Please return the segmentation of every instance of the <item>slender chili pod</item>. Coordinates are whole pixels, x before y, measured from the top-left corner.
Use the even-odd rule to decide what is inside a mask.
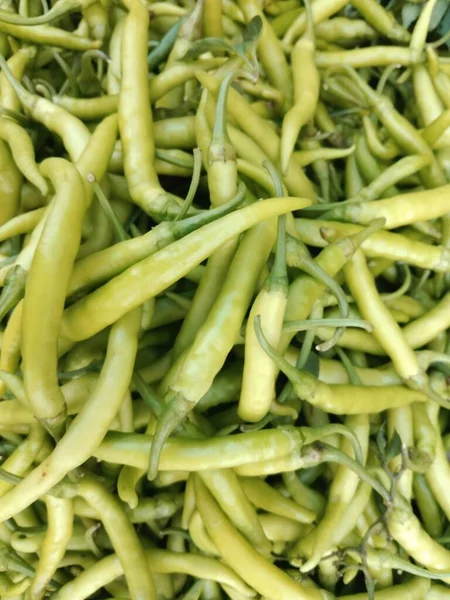
[[[408,42],[410,39],[410,34],[404,27],[399,24],[393,15],[375,0],[352,0],[351,3],[372,27],[382,34],[400,42]]]
[[[258,3],[254,0],[238,0],[238,3],[244,14],[247,21],[249,21],[257,16],[262,20],[262,30],[258,45],[258,52],[263,68],[270,83],[284,95],[284,107],[289,108],[292,103],[293,90],[292,75],[281,45],[273,29],[272,24],[258,7]]]
[[[51,433],[57,439],[62,435],[65,424],[65,402],[57,380],[57,342],[70,273],[80,244],[82,223],[86,208],[86,197],[84,184],[75,167],[63,159],[54,159],[46,160],[41,166],[41,172],[50,178],[56,190],[56,194],[44,225],[32,262],[26,285],[23,309],[22,328],[22,347],[24,382],[29,405],[36,417]],[[66,234],[70,227],[70,236]]]
[[[5,119],[0,119],[0,138],[8,143],[13,158],[22,175],[37,187],[44,197],[48,194],[48,187],[47,183],[36,165],[34,148],[31,139],[24,129],[15,123]]]
[[[169,438],[162,449],[159,467],[161,471],[196,471],[220,468],[234,468],[239,466],[262,461],[269,461],[280,458],[298,456],[303,445],[324,435],[324,430],[319,429],[283,427],[275,429],[256,431],[206,439],[191,439],[183,437]],[[148,465],[148,458],[152,441],[152,436],[140,434],[126,434],[118,432],[109,432],[98,448],[92,452],[97,459],[120,464],[125,464],[145,469]]]
[[[312,17],[314,25],[326,20],[343,9],[346,3],[344,0],[317,0],[312,4],[311,9]],[[298,16],[293,23],[290,19],[290,26],[287,30],[283,38],[283,42],[288,45],[293,43],[297,38],[303,34],[307,27],[308,16],[306,11],[302,11]]]
[[[352,259],[344,268],[347,282],[362,314],[374,327],[374,335],[390,357],[397,371],[408,386],[417,389],[422,389],[426,393],[429,388],[426,377],[411,347],[386,306],[381,299],[377,291],[363,254],[359,249],[354,255]]]
[[[341,207],[337,207],[325,213],[324,218],[367,224],[378,218],[386,219],[384,227],[389,230],[435,218],[439,218],[449,212],[450,206],[449,193],[450,185],[444,185],[430,190],[414,191],[397,195],[375,202],[358,202],[354,204],[345,204]]]
[[[276,224],[272,218],[260,224],[249,231],[241,243],[230,266],[226,279],[214,304],[202,327],[198,331],[192,344],[181,358],[181,367],[175,369],[176,373],[173,381],[169,381],[165,400],[167,407],[157,424],[154,441],[150,458],[149,473],[150,480],[156,476],[159,455],[163,444],[170,434],[194,408],[211,386],[214,378],[222,367],[235,342],[253,294],[260,273],[268,258],[276,236]]]
[[[32,44],[42,44],[54,46],[65,49],[75,51],[85,51],[100,48],[101,42],[77,35],[74,33],[55,27],[48,25],[37,25],[30,27],[26,25],[18,25],[2,22],[0,22],[0,32]]]
[[[22,103],[34,120],[40,122],[51,131],[60,136],[69,154],[74,161],[78,160],[86,146],[90,138],[90,134],[87,128],[81,121],[53,103],[45,98],[32,94],[28,91],[15,79],[4,58],[0,55],[0,65],[5,76],[16,93]]]
[[[0,225],[7,225],[10,219],[16,216],[19,208],[20,200],[20,191],[22,184],[22,176],[20,171],[13,160],[10,150],[4,142],[0,142],[0,159],[3,166],[0,181],[0,188],[2,195],[2,204],[0,208]]]
[[[60,334],[63,339],[77,341],[90,337],[114,322],[122,315],[138,306],[144,301],[155,296],[185,275],[222,245],[243,231],[264,220],[308,205],[310,201],[290,198],[280,199],[263,200],[257,204],[240,209],[195,231],[128,269],[94,292],[86,296],[67,309],[64,317]],[[146,277],[151,286],[144,284]]]
[[[257,319],[255,325],[258,339],[263,348],[282,371],[289,377],[294,391],[298,397],[307,400],[310,404],[333,414],[353,414],[378,413],[390,408],[405,406],[416,401],[426,402],[427,397],[424,393],[399,386],[384,386],[382,398],[380,395],[378,386],[359,386],[340,384],[325,384],[306,371],[300,371],[291,365],[270,346],[262,332],[260,323]]]
[[[125,394],[129,386],[137,350],[137,335],[140,324],[140,311],[136,310],[126,315],[114,324],[109,335],[107,353],[97,386],[64,435],[50,455],[34,469],[13,489],[0,499],[0,520],[4,520],[18,513],[47,492],[64,478],[66,474],[88,460],[109,429],[122,403]],[[108,400],[107,407],[104,400],[106,396]]]
[[[307,2],[306,7],[308,15],[308,25],[304,34],[296,43],[291,53],[291,59],[293,74],[294,98],[294,106],[283,116],[280,151],[280,162],[283,173],[287,172],[289,163],[296,141],[303,126],[312,119],[316,111],[320,88],[320,78],[315,59],[315,43],[312,10]]]
[[[98,511],[101,520],[105,528],[122,566],[132,600],[154,600],[157,596],[151,573],[147,566],[145,554],[138,536],[121,505],[116,498],[91,476],[85,476],[80,482],[62,489],[62,494],[70,497],[81,496]]]
[[[346,66],[346,70],[351,79],[363,94],[368,104],[374,111],[378,117],[399,147],[406,152],[412,154],[426,154],[431,155],[431,164],[420,171],[422,180],[427,187],[434,188],[445,185],[446,180],[442,171],[432,153],[431,149],[411,123],[395,109],[391,100],[385,95],[379,94],[374,90],[358,75],[354,69]]]
[[[345,466],[341,465],[336,474],[329,490],[328,501],[325,513],[318,526],[304,538],[297,543],[293,550],[294,554],[306,555],[308,560],[301,567],[302,571],[307,572],[312,568],[316,566],[323,556],[334,544],[339,542],[339,528],[349,504],[356,492],[359,482],[358,476]],[[369,431],[369,421],[367,415],[358,415],[346,418],[346,423],[356,434],[363,450],[363,461],[367,459]],[[348,440],[344,440],[341,451],[351,453]]]
[[[269,411],[271,404],[275,398],[275,386],[277,374],[277,370],[273,362],[261,348],[255,335],[254,324],[255,317],[260,316],[265,335],[272,345],[277,347],[281,336],[288,292],[288,282],[285,252],[286,242],[285,231],[287,218],[283,216],[278,219],[277,247],[274,265],[260,292],[254,301],[247,321],[245,341],[245,355],[243,377],[238,409],[239,416],[246,421],[256,422],[264,418]],[[278,195],[283,196],[282,184],[273,167],[268,167],[274,180]]]
[[[37,51],[35,46],[27,46],[19,49],[8,59],[7,63],[11,72],[18,81],[21,80],[24,72],[30,62],[36,55]],[[18,112],[21,110],[21,103],[13,87],[9,82],[3,72],[0,75],[0,101],[3,108]]]
[[[195,490],[198,507],[207,531],[216,545],[223,559],[251,586],[259,593],[268,594],[275,600],[301,599],[310,600],[320,599],[324,600],[330,596],[325,591],[305,588],[299,583],[293,580],[285,573],[273,565],[255,551],[249,543],[236,531],[199,478],[195,477]]]
[[[213,130],[210,138],[208,123],[204,122],[203,103],[198,108],[196,122],[199,142],[199,146],[207,146],[203,150],[206,154],[204,160],[207,171],[207,176],[210,195],[210,201],[213,208],[222,205],[235,195],[238,187],[238,170],[235,149],[229,138],[227,127],[227,119],[226,102],[229,88],[235,75],[233,70],[222,81],[217,100]],[[176,359],[192,342],[199,328],[203,324],[215,301],[238,244],[238,237],[230,241],[211,255],[208,260],[205,273],[198,287],[191,306],[174,343],[173,358]]]
[[[231,469],[221,469],[217,470],[207,470],[201,471],[200,476],[203,482],[209,490],[223,510],[228,514],[230,519],[233,524],[249,541],[262,555],[269,557],[271,552],[271,545],[266,537],[254,506],[249,498],[241,481]]]
[[[171,221],[161,223],[142,236],[120,242],[90,255],[76,262],[69,284],[68,296],[103,282],[116,275],[193,231],[233,210],[243,202],[246,192],[245,186],[241,184],[235,197],[228,203],[217,208],[180,221]]]
[[[149,20],[147,8],[138,0],[127,0],[128,15],[125,19],[121,42],[122,74],[119,101],[119,125],[124,155],[124,168],[132,198],[142,208],[159,221],[170,215],[175,216],[179,210],[179,206],[175,199],[164,191],[160,184],[153,166],[155,155],[153,139],[153,124],[147,80],[147,35]]]
[[[238,93],[234,90],[230,88],[227,103],[228,114],[232,116],[237,122],[243,131],[257,143],[271,161],[275,163],[279,160],[280,139],[276,133],[265,120],[257,115],[251,108],[250,104]],[[293,158],[289,164],[289,168],[284,179],[289,192],[295,195],[308,198],[315,202],[315,192],[311,183]],[[220,88],[220,80],[208,73],[198,71],[195,76],[205,88],[216,96]]]
[[[44,597],[47,585],[54,576],[65,553],[71,537],[74,517],[72,500],[68,499],[58,498],[49,495],[45,497],[45,502],[47,510],[47,531],[41,547],[39,561],[36,568],[36,571],[27,594],[31,600],[39,600]]]
[[[364,240],[361,247],[368,258],[380,257],[413,265],[425,269],[430,269],[434,271],[443,272],[450,268],[450,254],[447,249],[441,246],[428,244],[401,234],[388,231],[377,231]],[[297,234],[303,243],[317,247],[326,247],[327,241],[354,234],[362,230],[362,226],[343,222],[297,218],[295,224]],[[326,236],[321,235],[326,230]]]

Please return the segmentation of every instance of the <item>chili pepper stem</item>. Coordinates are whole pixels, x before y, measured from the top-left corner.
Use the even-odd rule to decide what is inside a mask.
[[[147,477],[150,481],[154,480],[158,472],[158,468],[161,452],[165,442],[174,430],[179,426],[192,410],[192,403],[187,400],[178,393],[169,392],[168,396],[165,400],[166,407],[158,419],[156,429],[154,435],[150,453],[149,464],[147,473]]]
[[[6,314],[14,308],[23,296],[24,292],[27,275],[27,273],[21,266],[17,265],[8,272],[2,292],[0,296],[0,322],[6,315]]]

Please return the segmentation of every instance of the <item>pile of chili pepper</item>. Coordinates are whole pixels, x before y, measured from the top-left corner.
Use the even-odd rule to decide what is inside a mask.
[[[442,600],[450,598],[450,401],[448,385],[450,371],[450,8],[441,0],[182,0],[147,2],[142,0],[4,0],[0,12],[0,597],[15,600],[245,600]]]

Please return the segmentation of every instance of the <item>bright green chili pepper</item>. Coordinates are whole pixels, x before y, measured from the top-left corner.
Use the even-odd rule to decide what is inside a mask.
[[[285,257],[286,236],[285,231],[287,217],[283,216],[278,219],[277,246],[274,266],[271,272],[253,303],[247,322],[245,341],[245,355],[242,385],[238,410],[239,415],[242,419],[252,422],[256,422],[264,418],[269,411],[271,404],[275,398],[275,387],[277,372],[276,367],[267,355],[262,351],[254,334],[254,320],[257,315],[262,319],[265,334],[273,345],[277,346],[282,333],[282,326],[287,301],[288,287],[287,267]],[[281,181],[272,167],[269,167],[277,189],[277,194],[283,196]]]
[[[414,240],[405,235],[384,231],[375,231],[360,245],[367,257],[383,257],[413,265],[426,269],[431,269],[439,272],[448,270],[450,263],[450,256],[445,248]],[[327,242],[320,232],[324,230],[327,232],[327,239],[332,240],[361,231],[361,226],[334,221],[303,219],[295,219],[295,225],[298,236],[306,244],[316,247],[325,247]]]
[[[326,20],[343,9],[346,3],[342,0],[316,0],[311,7],[312,18],[314,25]],[[307,26],[307,16],[306,11],[302,11],[298,16],[290,25],[283,38],[283,42],[286,44],[292,44],[297,38],[303,34]]]
[[[149,473],[150,479],[156,475],[158,455],[164,442],[171,433],[193,409],[210,387],[214,378],[221,368],[233,346],[252,297],[261,270],[266,262],[272,248],[276,233],[276,223],[271,219],[250,230],[240,245],[233,259],[224,283],[210,312],[191,345],[181,357],[181,364],[179,368],[175,365],[175,374],[168,380],[166,399],[167,409],[158,421],[150,462]],[[211,339],[216,340],[212,352]]]
[[[52,496],[46,496],[45,501],[47,512],[47,531],[40,550],[39,562],[36,567],[36,571],[32,580],[29,591],[27,593],[31,599],[36,600],[43,598],[48,584],[55,574],[59,566],[60,561],[66,552],[67,546],[72,535],[73,517],[73,505],[72,500],[68,499],[56,498]]]
[[[351,79],[363,94],[371,109],[372,108],[391,136],[401,149],[410,154],[432,154],[431,150],[419,133],[410,122],[395,109],[390,99],[385,96],[378,93],[369,86],[351,67],[347,67],[346,69]],[[445,178],[435,158],[433,156],[430,167],[424,167],[420,172],[422,178],[425,185],[432,188],[445,185]]]
[[[397,22],[394,16],[375,0],[352,0],[351,3],[372,27],[384,35],[401,42],[408,42],[410,39],[410,35],[406,29]]]
[[[19,208],[20,198],[20,191],[22,184],[22,175],[15,163],[8,147],[4,142],[0,142],[0,159],[3,166],[0,181],[0,186],[2,197],[2,205],[0,209],[0,224],[7,224],[10,219],[16,216]]]
[[[173,242],[202,226],[227,213],[241,203],[245,194],[245,187],[241,186],[237,194],[228,204],[181,221],[161,223],[143,236],[120,242],[90,255],[76,262],[71,278],[67,294],[71,295],[109,279]]]
[[[326,592],[319,590],[308,589],[293,580],[285,573],[267,561],[263,556],[259,555],[245,539],[233,527],[226,516],[222,511],[199,478],[195,478],[195,490],[198,506],[207,531],[216,545],[222,557],[245,581],[259,592],[265,594],[269,593],[274,600],[302,599],[311,600],[328,598]]]
[[[179,209],[177,202],[161,188],[153,166],[155,149],[153,143],[153,125],[147,81],[147,34],[149,17],[146,8],[137,0],[128,0],[127,5],[129,12],[125,20],[121,43],[122,67],[122,75],[119,99],[119,125],[124,155],[124,167],[132,198],[142,208],[160,220],[167,214],[177,213]]]
[[[265,339],[258,320],[255,324],[258,338],[264,349],[281,370],[288,376],[298,397],[306,400],[311,404],[334,414],[347,414],[376,413],[391,408],[404,406],[416,401],[426,401],[426,396],[422,392],[411,390],[397,386],[387,386],[383,388],[383,395],[381,399],[378,386],[356,386],[341,384],[326,384],[320,381],[307,371],[299,371],[278,354]]]
[[[36,417],[57,438],[61,437],[64,428],[65,416],[65,406],[64,399],[57,380],[57,362],[56,345],[68,282],[80,241],[82,222],[86,209],[86,196],[83,182],[75,167],[63,159],[49,159],[41,164],[41,172],[50,178],[56,189],[56,194],[51,206],[34,255],[26,285],[23,309],[22,326],[22,348],[24,381],[28,402]],[[67,236],[68,227],[72,235]],[[46,295],[42,294],[42,289],[46,289]]]
[[[309,201],[298,199],[277,199],[263,200],[256,205],[250,205],[207,225],[175,242],[115,277],[102,287],[81,299],[66,310],[60,334],[63,339],[77,341],[90,337],[113,322],[120,316],[138,306],[145,300],[155,296],[187,273],[223,244],[243,231],[264,220],[304,206]],[[151,288],[147,288],[143,283],[146,276],[152,283]],[[105,310],[104,303],[112,305],[113,310]],[[89,311],[96,315],[95,322],[89,316]],[[183,260],[178,263],[177,253]],[[83,331],[79,328],[83,322]]]
[[[248,23],[257,16],[262,20],[262,29],[261,36],[258,43],[258,53],[266,75],[270,83],[284,95],[284,107],[289,108],[292,103],[292,76],[287,61],[280,43],[273,29],[271,24],[266,18],[255,0],[238,0],[238,4],[242,10]]]
[[[22,482],[0,499],[0,521],[15,514],[49,491],[52,487],[62,480],[64,476],[87,460],[92,453],[92,448],[98,445],[108,430],[118,411],[130,382],[137,348],[137,335],[140,323],[140,311],[136,310],[126,315],[114,324],[110,333],[107,353],[98,384],[85,405],[48,458],[41,462]],[[105,405],[99,412],[98,407],[104,405],[104,397],[108,397],[107,411]],[[21,502],[14,500],[17,495]],[[89,428],[94,429],[88,435]],[[4,519],[2,511],[7,515]],[[116,377],[120,372],[120,378]]]
[[[61,493],[67,497],[81,496],[90,504],[95,506],[119,559],[127,582],[130,595],[133,600],[151,600],[157,596],[151,573],[147,566],[147,562],[145,554],[137,534],[122,507],[113,495],[108,491],[92,477],[85,475],[80,482],[64,486]]]
[[[280,162],[283,173],[287,172],[293,149],[302,127],[314,117],[319,96],[320,86],[320,76],[316,64],[312,10],[307,3],[308,23],[306,31],[303,35],[295,44],[291,53],[291,59],[293,75],[294,95],[294,104],[283,117],[280,151]]]

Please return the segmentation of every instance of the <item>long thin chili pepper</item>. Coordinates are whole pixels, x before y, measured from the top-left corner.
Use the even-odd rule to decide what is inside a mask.
[[[142,301],[155,296],[199,264],[217,248],[243,231],[264,220],[309,204],[308,200],[286,198],[281,200],[277,198],[262,201],[256,205],[250,205],[207,225],[177,241],[125,271],[94,292],[86,296],[67,309],[64,317],[60,334],[62,338],[72,341],[88,338],[115,321],[120,316],[140,305]],[[146,276],[152,283],[151,288],[146,287],[143,283]],[[94,322],[89,315],[90,311],[96,315]],[[184,260],[178,262],[174,260],[177,255]],[[111,304],[113,310],[106,309],[105,304]]]
[[[325,592],[304,588],[276,567],[267,562],[264,558],[253,550],[251,546],[232,526],[224,514],[211,496],[202,482],[196,477],[195,482],[195,489],[198,505],[207,530],[220,551],[221,555],[234,569],[247,582],[258,591],[269,594],[273,599],[304,598],[310,600],[317,598],[326,598]]]
[[[277,248],[274,266],[257,297],[254,301],[247,321],[245,345],[245,356],[243,376],[238,412],[242,419],[253,422],[257,422],[266,416],[275,397],[275,385],[277,372],[273,363],[261,349],[254,333],[254,320],[257,315],[262,319],[265,334],[273,345],[277,346],[281,335],[288,291],[287,267],[285,257],[285,240],[286,217],[282,216],[278,219]],[[281,181],[273,167],[268,166],[277,189],[277,194],[283,196]]]
[[[138,0],[130,0],[127,4],[129,12],[125,20],[121,43],[122,75],[119,102],[119,125],[124,154],[124,166],[131,195],[135,202],[150,214],[163,221],[166,215],[175,215],[179,209],[178,203],[161,188],[154,167],[153,124],[147,83],[147,32],[149,19],[147,9]]]
[[[233,345],[252,297],[257,280],[272,248],[276,233],[274,220],[268,220],[249,231],[237,250],[229,269],[227,277],[211,310],[203,325],[197,333],[193,342],[182,359],[182,364],[173,381],[169,383],[168,390],[165,400],[167,408],[158,422],[150,459],[149,478],[153,478],[156,474],[159,453],[164,442],[171,433],[193,409],[201,398],[209,389],[215,376],[223,365]],[[213,349],[211,343],[212,338],[216,340]],[[254,253],[257,246],[259,253]]]
[[[393,319],[389,311],[379,297],[366,263],[362,250],[357,250],[352,259],[344,268],[348,284],[363,316],[374,325],[374,335],[390,357],[397,371],[407,385],[415,389],[421,389],[437,401],[440,397],[432,391],[414,353],[404,337],[400,329]]]
[[[292,152],[302,127],[314,116],[319,96],[320,86],[320,78],[315,59],[315,45],[312,10],[307,1],[306,6],[308,17],[308,25],[305,33],[296,43],[291,53],[291,60],[293,72],[294,96],[294,106],[284,115],[281,134],[280,157],[281,168],[284,173],[287,171]]]
[[[356,414],[378,412],[391,408],[404,406],[416,401],[426,401],[426,395],[419,391],[410,390],[397,386],[388,386],[384,388],[383,398],[379,400],[379,390],[377,386],[328,385],[318,380],[311,374],[306,371],[298,371],[276,352],[264,338],[259,321],[256,319],[255,326],[259,341],[265,350],[277,364],[280,369],[289,377],[295,392],[299,397],[322,409],[335,414]]]
[[[22,482],[0,499],[0,518],[5,514],[13,515],[29,505],[63,479],[65,475],[88,459],[93,449],[99,445],[119,409],[129,385],[137,349],[137,335],[140,322],[140,311],[136,310],[126,315],[113,326],[110,333],[107,354],[98,385],[86,404],[70,426],[49,457],[39,464]],[[104,406],[101,412],[101,423],[99,420],[97,407],[103,405],[105,396],[109,398],[107,411]],[[90,427],[92,431],[88,436],[86,434]],[[120,371],[120,382],[116,376]]]
[[[24,382],[29,404],[38,420],[57,438],[61,437],[65,424],[65,403],[57,381],[57,359],[56,346],[70,272],[80,243],[82,222],[86,208],[86,198],[84,185],[75,167],[63,159],[48,159],[41,167],[41,171],[50,178],[56,189],[56,194],[39,240],[27,280],[24,300],[22,324],[23,329],[22,346]],[[45,297],[41,295],[42,285],[49,291]],[[71,236],[67,237],[66,231],[71,226]],[[58,285],[54,284],[56,278]]]
[[[28,593],[31,599],[36,600],[43,598],[47,585],[57,571],[60,561],[65,553],[72,534],[73,516],[73,505],[72,500],[46,496],[45,500],[47,511],[47,521],[48,527],[47,532],[40,550],[40,558]]]

